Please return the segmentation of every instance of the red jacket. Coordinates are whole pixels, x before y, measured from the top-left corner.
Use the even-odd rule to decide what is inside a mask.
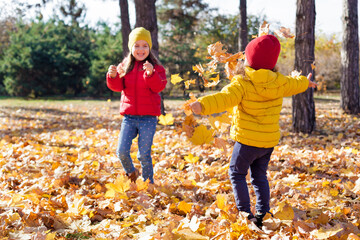
[[[159,116],[161,113],[161,99],[159,94],[165,87],[167,83],[165,71],[164,67],[159,65],[154,66],[154,70],[152,75],[148,76],[143,69],[143,62],[136,61],[132,70],[121,79],[118,74],[115,78],[111,78],[107,73],[107,84],[108,88],[116,92],[121,92],[120,111],[120,115],[146,115]]]

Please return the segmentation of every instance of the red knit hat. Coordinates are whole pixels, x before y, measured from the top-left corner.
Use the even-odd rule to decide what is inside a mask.
[[[246,46],[245,51],[245,56],[247,61],[252,68],[256,70],[261,69],[267,69],[271,70],[275,67],[280,51],[281,46],[279,40],[275,36],[271,35],[264,35],[250,41],[248,45]]]

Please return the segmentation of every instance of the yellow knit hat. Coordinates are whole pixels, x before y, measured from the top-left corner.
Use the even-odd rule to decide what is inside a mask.
[[[133,45],[134,45],[136,41],[141,40],[145,40],[148,44],[150,49],[151,49],[152,45],[151,35],[149,31],[142,27],[138,27],[134,29],[133,29],[129,35],[128,46],[128,47],[131,52]]]

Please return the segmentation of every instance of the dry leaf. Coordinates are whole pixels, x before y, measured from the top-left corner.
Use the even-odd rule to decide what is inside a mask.
[[[165,125],[173,125],[174,121],[174,118],[172,114],[170,113],[165,115],[160,115],[159,118],[159,124],[167,126]]]

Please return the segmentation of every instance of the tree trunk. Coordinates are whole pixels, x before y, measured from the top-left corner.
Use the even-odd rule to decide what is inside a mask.
[[[341,106],[344,111],[351,114],[356,114],[360,112],[359,91],[359,48],[358,25],[358,0],[343,0],[343,14],[342,18],[343,24],[343,37],[341,55],[342,70],[342,74],[340,83],[341,87]]]
[[[244,51],[246,46],[248,42],[247,37],[248,39],[247,20],[247,7],[246,0],[240,0],[239,7],[240,14],[239,19],[239,34],[238,41],[239,51]]]
[[[135,0],[136,18],[136,23],[135,27],[143,27],[150,31],[152,39],[152,51],[157,58],[159,57],[158,33],[157,21],[156,8],[155,4],[156,0]],[[161,114],[165,115],[165,113],[164,98],[162,93],[160,93],[161,101]]]
[[[152,40],[152,51],[157,58],[158,56],[159,47],[158,42],[158,30],[157,23],[156,8],[155,4],[156,0],[135,0],[136,18],[136,23],[135,27],[143,27],[150,31],[151,32]]]
[[[305,75],[312,72],[311,64],[313,63],[315,59],[314,55],[315,37],[315,18],[316,14],[315,9],[315,0],[297,0],[296,21],[295,53],[295,69]],[[311,133],[315,128],[316,123],[315,118],[315,108],[313,96],[313,89],[309,88],[303,93],[301,93],[292,97],[293,109],[292,108],[293,128],[294,132]],[[313,71],[313,79],[315,78],[315,74]]]
[[[123,57],[127,56],[128,52],[129,52],[128,45],[128,41],[129,35],[131,31],[130,23],[129,18],[128,1],[126,0],[119,0],[120,11],[121,21],[122,40],[123,53]]]

